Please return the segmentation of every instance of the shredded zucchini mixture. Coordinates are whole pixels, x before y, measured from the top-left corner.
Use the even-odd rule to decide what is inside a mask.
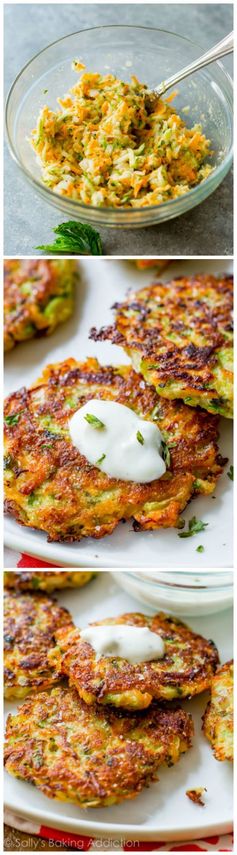
[[[82,72],[85,67],[80,61],[73,61],[73,69],[80,74],[79,80],[64,98],[58,98],[59,108],[55,113],[45,105],[39,116],[36,129],[32,131],[32,144],[42,166],[42,175],[44,183],[55,192],[88,205],[107,207],[140,207],[159,204],[186,194],[189,190],[208,176],[213,167],[203,163],[210,152],[210,142],[202,132],[201,125],[196,124],[189,130],[171,104],[172,96],[165,101],[157,98],[151,101],[148,88],[133,76],[130,83],[125,83],[110,74],[104,75]]]

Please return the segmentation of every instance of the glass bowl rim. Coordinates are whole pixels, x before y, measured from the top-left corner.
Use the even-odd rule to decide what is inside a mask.
[[[11,136],[8,123],[8,116],[11,97],[16,85],[18,81],[29,66],[42,54],[56,45],[74,36],[90,32],[107,30],[111,29],[138,30],[160,33],[164,33],[185,42],[194,47],[201,47],[198,42],[194,42],[187,37],[162,28],[137,25],[119,24],[111,24],[94,27],[90,27],[72,32],[50,43],[35,54],[31,58],[21,69],[15,78],[7,94],[5,109],[5,121],[8,145],[11,155],[23,173],[27,178],[31,184],[43,194],[55,205],[55,196],[61,197],[43,183],[32,176],[31,172],[24,166],[19,157]],[[75,208],[75,211],[86,210],[98,215],[100,211],[109,217],[116,214],[121,220],[128,217],[133,217],[133,211],[136,215],[146,212],[167,211],[174,208],[180,200],[180,196],[176,199],[172,199],[158,205],[153,205],[130,208],[111,207],[87,205],[81,201],[70,199],[63,197],[64,203]],[[210,189],[214,183],[216,188],[216,179],[224,170],[224,176],[228,172],[232,162],[233,156],[233,131],[232,133],[232,142],[229,150],[218,166],[201,182],[182,196],[181,199],[190,198],[195,199],[202,185]],[[220,69],[230,88],[231,98],[233,98],[233,80],[220,61],[215,62]],[[210,195],[211,190],[206,196]],[[193,206],[189,205],[189,209]]]
[[[192,590],[198,592],[198,595],[203,596],[208,592],[217,590],[219,591],[228,589],[232,592],[234,583],[233,571],[231,568],[227,571],[218,568],[217,570],[184,570],[180,571],[166,570],[157,570],[157,573],[175,573],[177,577],[181,575],[186,577],[191,576],[199,576],[203,577],[203,584],[196,586],[191,584],[192,580],[190,578],[190,584],[183,582],[177,583],[163,580],[165,579],[157,580],[153,579],[149,576],[146,578],[144,569],[140,572],[131,570],[129,571],[124,570],[123,572],[125,576],[130,577],[144,585],[148,585],[150,589],[154,588],[157,590],[170,588],[171,590],[175,589],[177,591],[190,591]],[[226,573],[232,577],[225,584],[223,580],[218,584],[217,579],[215,585],[210,586],[205,583],[205,577],[210,575],[210,573],[222,576]]]

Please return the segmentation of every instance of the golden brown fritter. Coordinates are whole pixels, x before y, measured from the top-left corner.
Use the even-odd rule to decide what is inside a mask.
[[[42,376],[30,390],[23,388],[8,397],[5,407],[5,480],[6,510],[22,524],[47,532],[51,541],[76,541],[87,535],[98,538],[111,533],[120,521],[134,518],[136,529],[154,529],[176,525],[180,514],[192,496],[199,493],[208,494],[214,489],[224,461],[217,452],[218,420],[202,411],[192,410],[181,402],[172,402],[158,397],[154,389],[128,366],[114,367],[101,365],[92,358],[81,364],[72,359],[46,367]],[[131,407],[138,415],[156,423],[162,432],[164,443],[168,443],[166,450],[167,471],[161,478],[146,484],[127,482],[110,477],[88,462],[72,443],[69,432],[69,419],[77,409],[92,398],[113,400]]]
[[[74,261],[62,259],[45,260],[41,259],[9,259],[4,262],[4,344],[5,350],[11,350],[17,343],[39,335],[47,335],[53,332],[56,326],[69,318],[73,310],[74,281],[76,266]]]
[[[49,694],[43,693],[32,697],[20,707],[17,715],[10,715],[7,721],[5,759],[6,770],[12,775],[35,784],[46,796],[75,803],[82,808],[112,805],[125,799],[134,798],[142,789],[157,778],[157,771],[160,765],[172,765],[178,761],[181,754],[190,748],[193,734],[193,723],[190,715],[182,709],[152,707],[146,712],[132,714],[115,710],[110,707],[89,707],[81,701],[77,693],[69,689],[57,688]]]
[[[234,751],[233,738],[233,690],[234,672],[233,659],[218,668],[216,673],[211,682],[211,699],[206,708],[203,718],[203,728],[205,735],[213,747],[215,758],[220,761],[227,760],[233,760]]]
[[[6,588],[13,588],[18,591],[34,591],[38,590],[50,593],[54,590],[68,588],[79,588],[85,585],[95,575],[93,572],[81,571],[73,572],[75,571],[40,571],[4,571],[4,584]]]
[[[233,277],[224,275],[217,277],[199,274],[191,277],[178,277],[164,284],[156,281],[150,286],[129,295],[123,303],[115,304],[116,318],[114,326],[102,329],[99,333],[93,328],[90,336],[95,340],[109,339],[114,343],[124,346],[131,359],[136,370],[141,372],[147,382],[153,385],[160,396],[170,399],[183,399],[185,403],[191,406],[200,406],[212,413],[217,413],[231,418],[233,414],[233,323],[232,319],[233,299]]]
[[[62,626],[73,626],[72,620],[67,610],[61,607],[49,597],[39,594],[23,594],[9,591],[4,594],[4,673],[5,697],[9,699],[25,697],[29,693],[49,688],[58,682],[58,676],[48,662],[47,657],[50,647],[54,647],[54,634]]]
[[[92,646],[80,637],[80,631],[76,628],[63,628],[56,633],[57,647],[49,652],[49,664],[58,671],[59,675],[68,677],[70,685],[76,688],[79,694],[87,704],[112,704],[116,706],[139,709],[149,706],[153,699],[170,701],[174,698],[191,697],[205,690],[209,687],[219,661],[218,651],[213,643],[196,634],[175,618],[166,616],[162,613],[150,617],[137,613],[128,613],[115,618],[109,618],[102,621],[96,621],[93,625],[127,624],[141,627],[146,626],[152,631],[160,635],[165,644],[165,656],[157,661],[140,663],[139,665],[130,664],[127,660],[117,657],[102,657],[97,659]]]

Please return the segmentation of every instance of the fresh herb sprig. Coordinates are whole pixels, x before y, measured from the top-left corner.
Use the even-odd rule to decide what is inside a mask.
[[[101,429],[105,427],[105,425],[102,421],[92,414],[88,413],[84,416],[84,418],[93,428],[97,429]]]
[[[161,454],[163,459],[165,463],[167,468],[171,467],[170,466],[171,461],[170,452],[167,444],[163,439],[161,442]]]
[[[75,255],[103,255],[103,249],[101,239],[99,233],[92,227],[90,225],[73,221],[69,221],[59,225],[52,230],[57,236],[55,241],[51,244],[37,246],[36,248],[44,251],[48,253]]]
[[[228,476],[230,480],[234,481],[234,466],[232,465],[230,465],[230,468],[228,472],[227,471],[227,476]]]
[[[192,536],[200,532],[204,531],[208,523],[204,523],[203,521],[199,520],[197,520],[195,516],[189,520],[188,525],[188,529],[184,531],[182,531],[177,535],[181,538],[187,538]]]
[[[99,466],[101,463],[102,465],[102,463],[106,457],[106,456],[105,452],[104,454],[102,454],[100,458],[96,461],[96,465]]]

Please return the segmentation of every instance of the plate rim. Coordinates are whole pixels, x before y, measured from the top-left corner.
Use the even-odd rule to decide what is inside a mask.
[[[24,817],[21,808],[14,807],[14,813],[24,819],[33,820],[37,822],[41,821],[41,825],[52,820],[53,823],[52,828],[70,832],[73,831],[78,834],[86,834],[88,831],[88,836],[99,835],[101,839],[104,834],[112,839],[123,836],[126,840],[132,839],[142,841],[157,841],[166,839],[166,842],[201,839],[203,836],[227,834],[232,832],[233,828],[233,818],[215,823],[208,823],[199,827],[196,826],[192,829],[182,828],[178,830],[168,830],[162,827],[158,828],[143,829],[135,825],[120,824],[112,823],[111,825],[104,822],[100,823],[96,821],[60,817],[51,810],[47,816],[43,815],[42,810],[36,808],[26,807],[24,811]],[[12,805],[5,801],[4,805],[6,810],[13,811]]]
[[[48,550],[48,541],[36,540],[35,544],[32,548],[28,542],[26,532],[28,527],[21,526],[17,524],[17,531],[12,533],[9,529],[6,519],[4,525],[4,546],[13,551],[26,554],[33,558],[37,558],[53,564],[67,568],[70,567],[113,570],[120,569],[147,569],[144,563],[140,566],[135,560],[131,562],[125,552],[123,565],[116,557],[116,550],[111,550],[107,557],[98,555],[98,558],[93,557],[90,559],[84,553],[80,560],[73,552],[69,560],[52,556],[50,550]],[[224,564],[217,564],[205,567],[205,571],[226,570],[234,570],[234,561]],[[173,564],[166,564],[159,566],[159,570],[183,570],[183,564],[175,563],[175,567]],[[188,562],[188,569],[199,572],[197,567]],[[16,522],[10,518],[9,524]],[[30,532],[35,534],[34,529],[30,528]],[[154,566],[149,564],[148,568]]]
[[[57,558],[53,558],[47,551],[47,542],[44,548],[40,549],[40,544],[36,544],[36,548],[31,548],[28,544],[24,545],[24,538],[20,536],[20,533],[13,538],[10,532],[5,530],[4,545],[12,551],[18,552],[21,554],[26,554],[31,557],[40,559],[50,563],[52,562],[56,566],[67,568],[70,567],[85,568],[97,570],[120,570],[129,569],[134,570],[137,566],[137,562],[131,563],[127,559],[122,567],[120,562],[114,561],[113,557],[114,553],[109,556],[109,558],[105,557],[101,558],[98,555],[98,560],[90,560],[84,557],[80,560],[73,560],[64,562]],[[222,571],[227,570],[234,570],[233,562],[223,565],[210,566],[205,567],[205,572],[218,570]],[[164,569],[175,571],[182,571],[183,565],[176,564],[174,568],[171,564],[158,567],[161,572]],[[191,567],[189,562],[189,570],[199,572],[196,567]],[[146,569],[144,563],[140,569]],[[154,565],[148,565],[148,568]]]

